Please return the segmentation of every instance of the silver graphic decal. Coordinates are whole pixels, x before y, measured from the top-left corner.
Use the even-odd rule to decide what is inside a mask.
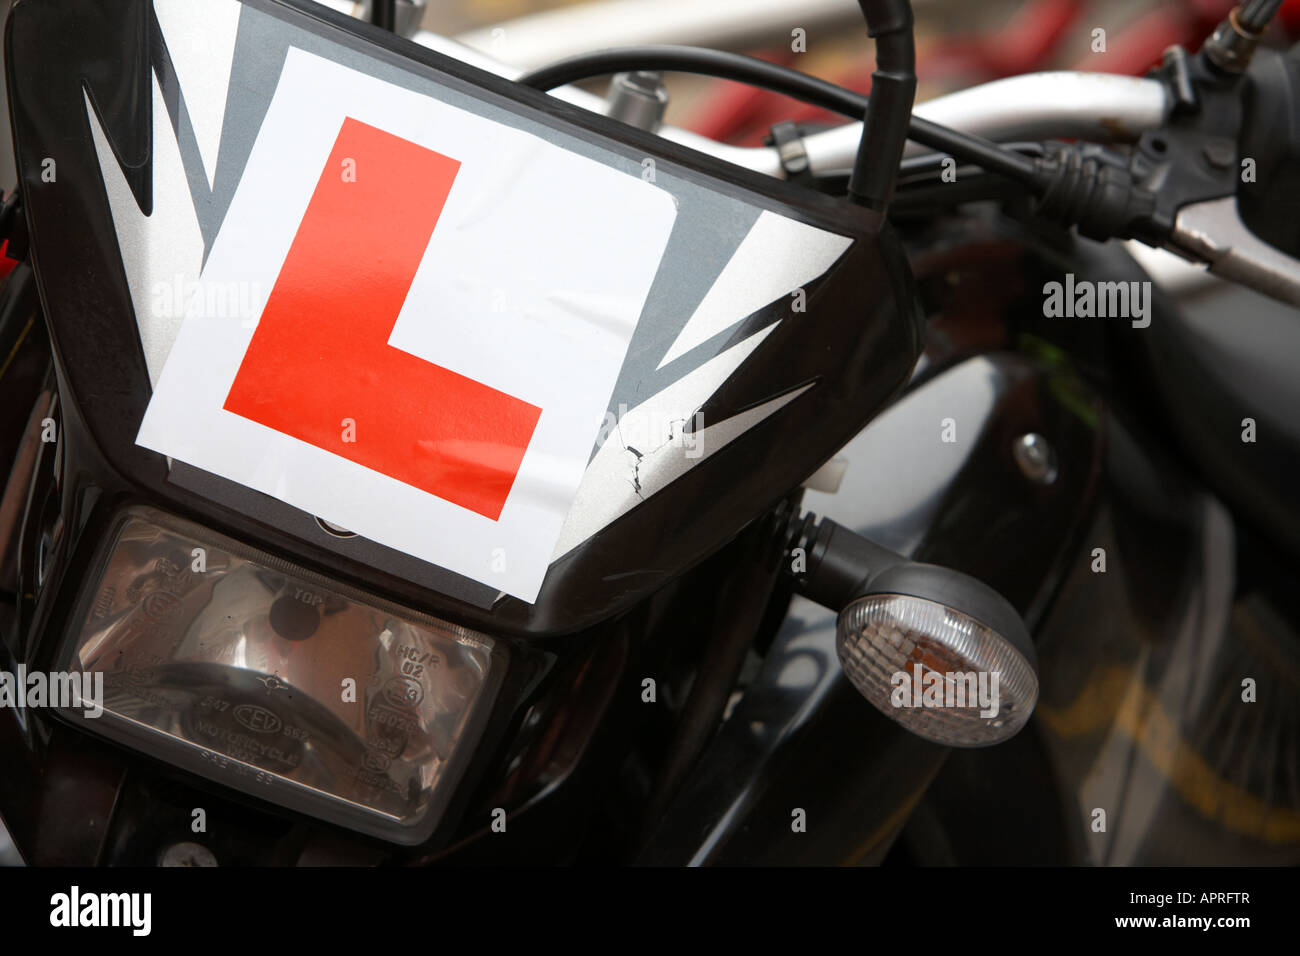
[[[204,245],[180,153],[155,73],[152,81],[153,149],[151,168],[154,203],[152,215],[144,216],[127,184],[88,96],[83,94],[151,382],[157,381],[184,316],[186,294],[198,279],[203,259]]]
[[[622,414],[586,470],[560,536],[553,562],[712,455],[806,391],[810,384],[719,422],[690,432],[685,431],[698,409],[780,323],[775,323],[721,353],[638,406]]]
[[[154,8],[172,64],[184,95],[186,107],[194,129],[209,187],[213,186],[230,81],[241,4],[235,0],[154,0]],[[202,19],[194,16],[196,12],[202,14]]]
[[[764,210],[760,215],[706,295],[659,364],[660,368],[772,302],[822,275],[851,244],[850,238],[822,230]]]

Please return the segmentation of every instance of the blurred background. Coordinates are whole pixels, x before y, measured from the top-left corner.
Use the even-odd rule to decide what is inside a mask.
[[[644,43],[681,43],[730,49],[786,64],[866,93],[873,56],[856,0],[425,0],[421,27],[457,40],[511,65],[529,69],[565,56],[604,47]],[[920,100],[1004,76],[1051,69],[1071,69],[1137,75],[1159,62],[1163,50],[1174,43],[1196,47],[1235,4],[1231,0],[926,0],[914,0]],[[736,145],[758,145],[773,122],[790,119],[803,123],[843,122],[814,108],[725,81],[671,75],[665,79],[671,96],[667,122]],[[1277,19],[1292,31],[1300,25],[1300,0],[1288,0]],[[1104,30],[1105,50],[1097,50],[1096,30]]]

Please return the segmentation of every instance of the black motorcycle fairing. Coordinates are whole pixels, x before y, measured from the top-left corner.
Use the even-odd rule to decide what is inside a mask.
[[[1215,322],[1230,313],[1247,332],[1277,318],[1283,307],[1235,287],[1178,305],[1153,285],[1149,327],[1083,320],[1048,337],[1066,345],[1071,361],[1093,353],[1086,376],[1108,396],[1096,426],[1106,445],[1105,465],[1078,544],[1035,628],[1042,684],[1037,713],[1022,734],[994,752],[952,752],[929,787],[888,859],[924,865],[1185,865],[1204,858],[1207,846],[1243,865],[1294,863],[1298,806],[1274,781],[1289,772],[1296,721],[1292,683],[1300,630],[1287,598],[1296,555],[1276,543],[1279,526],[1260,518],[1266,500],[1244,501],[1234,492],[1218,500],[1202,482],[1228,492],[1239,488],[1200,464],[1208,448],[1228,449],[1241,438],[1234,407],[1205,411],[1206,394],[1219,394],[1226,371],[1219,366],[1183,380],[1166,376],[1185,361],[1184,337],[1205,333],[1210,316],[1196,314],[1216,302]],[[1151,281],[1122,247],[1082,241],[1053,267],[1096,281]],[[1272,409],[1269,376],[1239,369],[1232,386]],[[1237,340],[1224,347],[1268,361],[1262,342]],[[1241,700],[1246,676],[1257,683],[1261,707]],[[1263,315],[1230,301],[1263,304]],[[1282,438],[1270,427],[1273,450]]]
[[[1147,424],[1119,410],[1107,423],[1111,463],[1085,547],[1105,552],[1105,572],[1097,573],[1095,559],[1076,563],[1041,631],[1042,693],[1032,726],[1048,752],[1062,801],[1047,811],[1063,814],[1071,842],[1066,862],[1096,865],[1191,866],[1210,854],[1229,865],[1294,865],[1300,858],[1300,802],[1285,781],[1295,764],[1294,742],[1300,721],[1295,675],[1300,672],[1300,631],[1289,600],[1295,562],[1256,537],[1194,477],[1180,468],[1176,450]],[[969,838],[959,862],[1006,863],[1005,853]]]
[[[1290,362],[1300,353],[1300,311],[1238,286],[1222,285],[1187,303],[1175,319],[1153,326],[1141,343],[1151,378],[1162,400],[1162,407],[1183,448],[1218,496],[1295,555],[1300,555],[1300,488],[1293,478],[1300,466],[1300,426],[1295,413],[1300,406],[1300,382]]]
[[[1150,324],[1139,328],[1123,321],[1107,325],[1107,374],[1119,404],[1148,406],[1151,421],[1160,423],[1172,435],[1175,452],[1237,516],[1293,555],[1300,555],[1300,491],[1291,477],[1300,465],[1300,428],[1293,411],[1300,406],[1300,383],[1287,362],[1300,351],[1300,311],[1238,285],[1214,280],[1202,290],[1176,303],[1121,245],[1080,240],[1076,252],[1078,276],[1092,280],[1144,284],[1150,295]]]
[[[517,862],[520,858],[616,862],[628,837],[618,805],[646,798],[638,783],[652,777],[665,752],[700,663],[696,652],[730,611],[727,583],[738,566],[766,559],[751,548],[732,545],[683,576],[634,611],[585,634],[516,642],[512,654],[531,663],[512,669],[470,765],[433,837],[419,846],[399,847],[290,812],[87,734],[78,728],[35,711],[20,725],[17,711],[0,710],[0,755],[13,772],[0,775],[0,813],[25,859],[32,865],[155,865],[169,846],[196,840],[190,828],[193,807],[205,808],[210,832],[199,840],[224,865],[416,865],[440,861],[469,864]],[[653,674],[661,693],[657,707],[644,703],[642,681]],[[508,813],[510,839],[504,840],[493,828],[496,807]],[[35,667],[48,668],[49,645],[34,655]],[[60,628],[61,618],[42,605],[51,632]],[[613,793],[630,783],[633,792],[617,799]]]
[[[804,393],[553,563],[537,603],[500,599],[452,584],[442,572],[369,542],[328,536],[310,516],[230,482],[212,480],[197,492],[174,481],[162,457],[133,444],[150,391],[133,320],[132,303],[85,110],[88,94],[125,170],[132,169],[150,122],[138,93],[152,66],[168,102],[181,95],[155,32],[148,53],[142,49],[140,23],[150,24],[148,5],[137,0],[127,11],[125,36],[86,30],[91,0],[18,0],[7,26],[10,96],[32,255],[59,362],[62,398],[83,419],[97,462],[69,461],[88,488],[121,489],[271,552],[291,553],[308,566],[474,628],[507,635],[571,633],[627,608],[718,548],[819,466],[903,384],[920,347],[918,316],[905,259],[891,231],[872,214],[783,182],[768,180],[502,80],[301,0],[250,0],[245,7],[297,31],[302,41],[373,58],[378,65],[473,95],[530,122],[619,156],[637,169],[642,157],[654,156],[661,177],[854,238],[838,265],[808,287],[807,311],[780,324],[709,402],[721,420],[809,385]],[[783,315],[780,301],[741,322],[735,334],[709,346],[719,351]],[[42,163],[57,152],[57,179],[45,182]],[[144,212],[146,177],[130,181]],[[68,534],[79,536],[83,521],[68,521]]]
[[[851,465],[838,494],[807,493],[805,504],[917,560],[940,562],[976,576],[1006,595],[1030,622],[1039,620],[1074,554],[1077,535],[1091,506],[1103,444],[1094,424],[1100,401],[1069,373],[1005,352],[966,359],[920,381],[842,451]],[[642,850],[641,862],[661,864],[881,863],[948,756],[948,749],[914,737],[876,711],[845,679],[836,658],[836,613],[797,598],[763,665]],[[1057,451],[1060,477],[1052,485],[1037,488],[1017,471],[1010,451],[1016,436],[1032,432],[1044,436]],[[955,416],[960,442],[948,447],[937,441],[944,410]],[[804,809],[809,823],[806,833],[791,829],[793,809]],[[863,467],[889,454],[894,462],[889,474]]]
[[[1285,53],[1268,49],[1257,50],[1249,71],[1250,83],[1244,95],[1240,155],[1256,161],[1252,177],[1243,179],[1238,192],[1238,203],[1243,222],[1263,240],[1294,257],[1300,257],[1300,43]]]

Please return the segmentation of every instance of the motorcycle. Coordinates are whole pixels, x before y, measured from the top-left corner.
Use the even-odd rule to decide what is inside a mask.
[[[18,182],[0,214],[11,269],[0,292],[0,459],[10,463],[0,505],[1,819],[29,865],[271,865],[567,862],[657,865],[1300,863],[1300,631],[1289,595],[1300,552],[1296,356],[1300,355],[1300,44],[1284,52],[1264,42],[1279,1],[1246,0],[1193,52],[1174,46],[1147,77],[1058,72],[1007,77],[917,105],[910,3],[860,0],[877,59],[868,96],[773,63],[702,47],[644,45],[581,53],[526,71],[400,22],[398,4],[376,0],[367,22],[307,0],[15,0],[4,47]],[[777,123],[763,146],[737,147],[665,125],[664,70],[735,79],[842,114],[835,128]],[[1160,284],[1172,251],[1223,280],[1178,298]],[[605,99],[575,84],[614,75]]]

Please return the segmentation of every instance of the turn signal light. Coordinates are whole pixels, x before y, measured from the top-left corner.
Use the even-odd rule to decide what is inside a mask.
[[[1015,735],[1027,721],[1039,697],[1036,656],[1018,615],[997,593],[966,575],[929,565],[911,564],[889,569],[871,581],[870,592],[850,602],[838,617],[837,652],[846,675],[858,690],[884,714],[925,739],[948,746],[975,747],[997,744]]]

